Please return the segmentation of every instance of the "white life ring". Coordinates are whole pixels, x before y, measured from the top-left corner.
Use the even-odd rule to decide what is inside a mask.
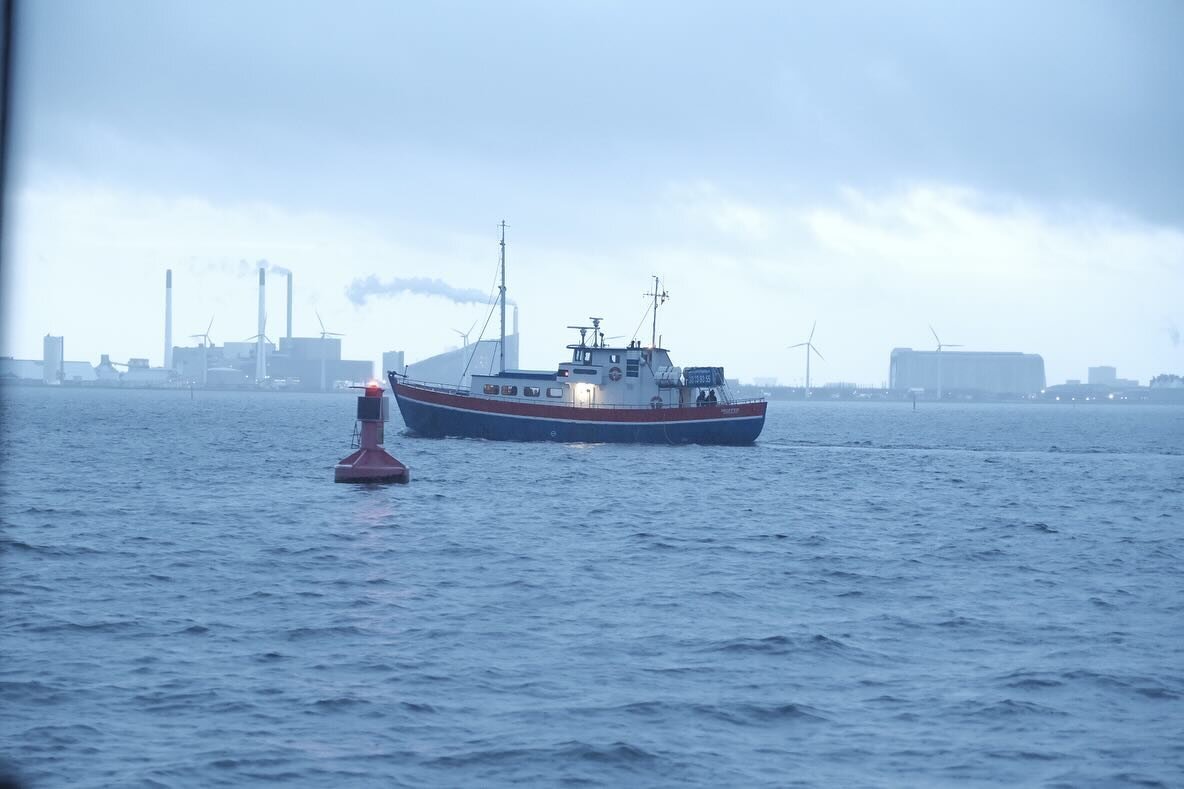
[[[663,407],[663,402],[660,396],[655,395],[651,399],[650,404],[651,408],[655,409],[659,409]]]
[[[609,374],[610,379],[615,382],[621,380],[622,376],[622,370],[618,367],[615,366],[610,369]]]

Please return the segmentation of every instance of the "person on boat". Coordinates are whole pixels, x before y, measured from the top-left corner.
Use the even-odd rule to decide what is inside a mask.
[[[706,403],[713,404],[717,403],[717,399],[716,394],[714,389],[711,389],[706,399]]]
[[[704,391],[700,389],[697,396],[696,401],[697,406],[703,406],[706,401],[706,397]]]

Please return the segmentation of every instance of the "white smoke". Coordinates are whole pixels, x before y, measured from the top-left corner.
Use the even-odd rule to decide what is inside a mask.
[[[408,278],[396,278],[383,283],[375,274],[364,278],[357,278],[346,288],[346,296],[354,305],[363,306],[370,296],[387,296],[403,293],[422,295],[437,296],[462,304],[485,304],[490,302],[490,295],[477,290],[456,288],[438,279],[418,277]],[[507,303],[514,303],[508,299]]]
[[[245,259],[239,259],[236,263],[225,259],[201,263],[191,258],[189,262],[190,269],[199,273],[216,273],[244,278],[256,276],[256,272],[260,269],[278,275],[287,275],[291,273],[289,269],[272,263],[265,259],[259,259],[253,264]]]
[[[270,273],[278,275],[290,275],[291,271],[284,267],[271,263],[265,259],[261,259],[256,262],[256,268],[263,269]]]

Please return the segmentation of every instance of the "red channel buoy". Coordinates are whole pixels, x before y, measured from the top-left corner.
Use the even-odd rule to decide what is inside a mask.
[[[339,462],[335,468],[335,482],[377,483],[382,482],[408,483],[410,478],[409,469],[383,449],[384,423],[389,421],[389,399],[383,395],[383,388],[375,382],[364,387],[364,394],[357,398],[357,419],[360,426],[359,449]]]

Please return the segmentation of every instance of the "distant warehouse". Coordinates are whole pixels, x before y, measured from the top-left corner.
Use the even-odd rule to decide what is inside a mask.
[[[907,348],[897,348],[891,352],[889,384],[890,389],[906,391],[916,389],[934,393],[981,393],[1003,395],[1028,395],[1038,393],[1045,388],[1044,362],[1040,355],[1011,352],[988,352],[918,351]]]

